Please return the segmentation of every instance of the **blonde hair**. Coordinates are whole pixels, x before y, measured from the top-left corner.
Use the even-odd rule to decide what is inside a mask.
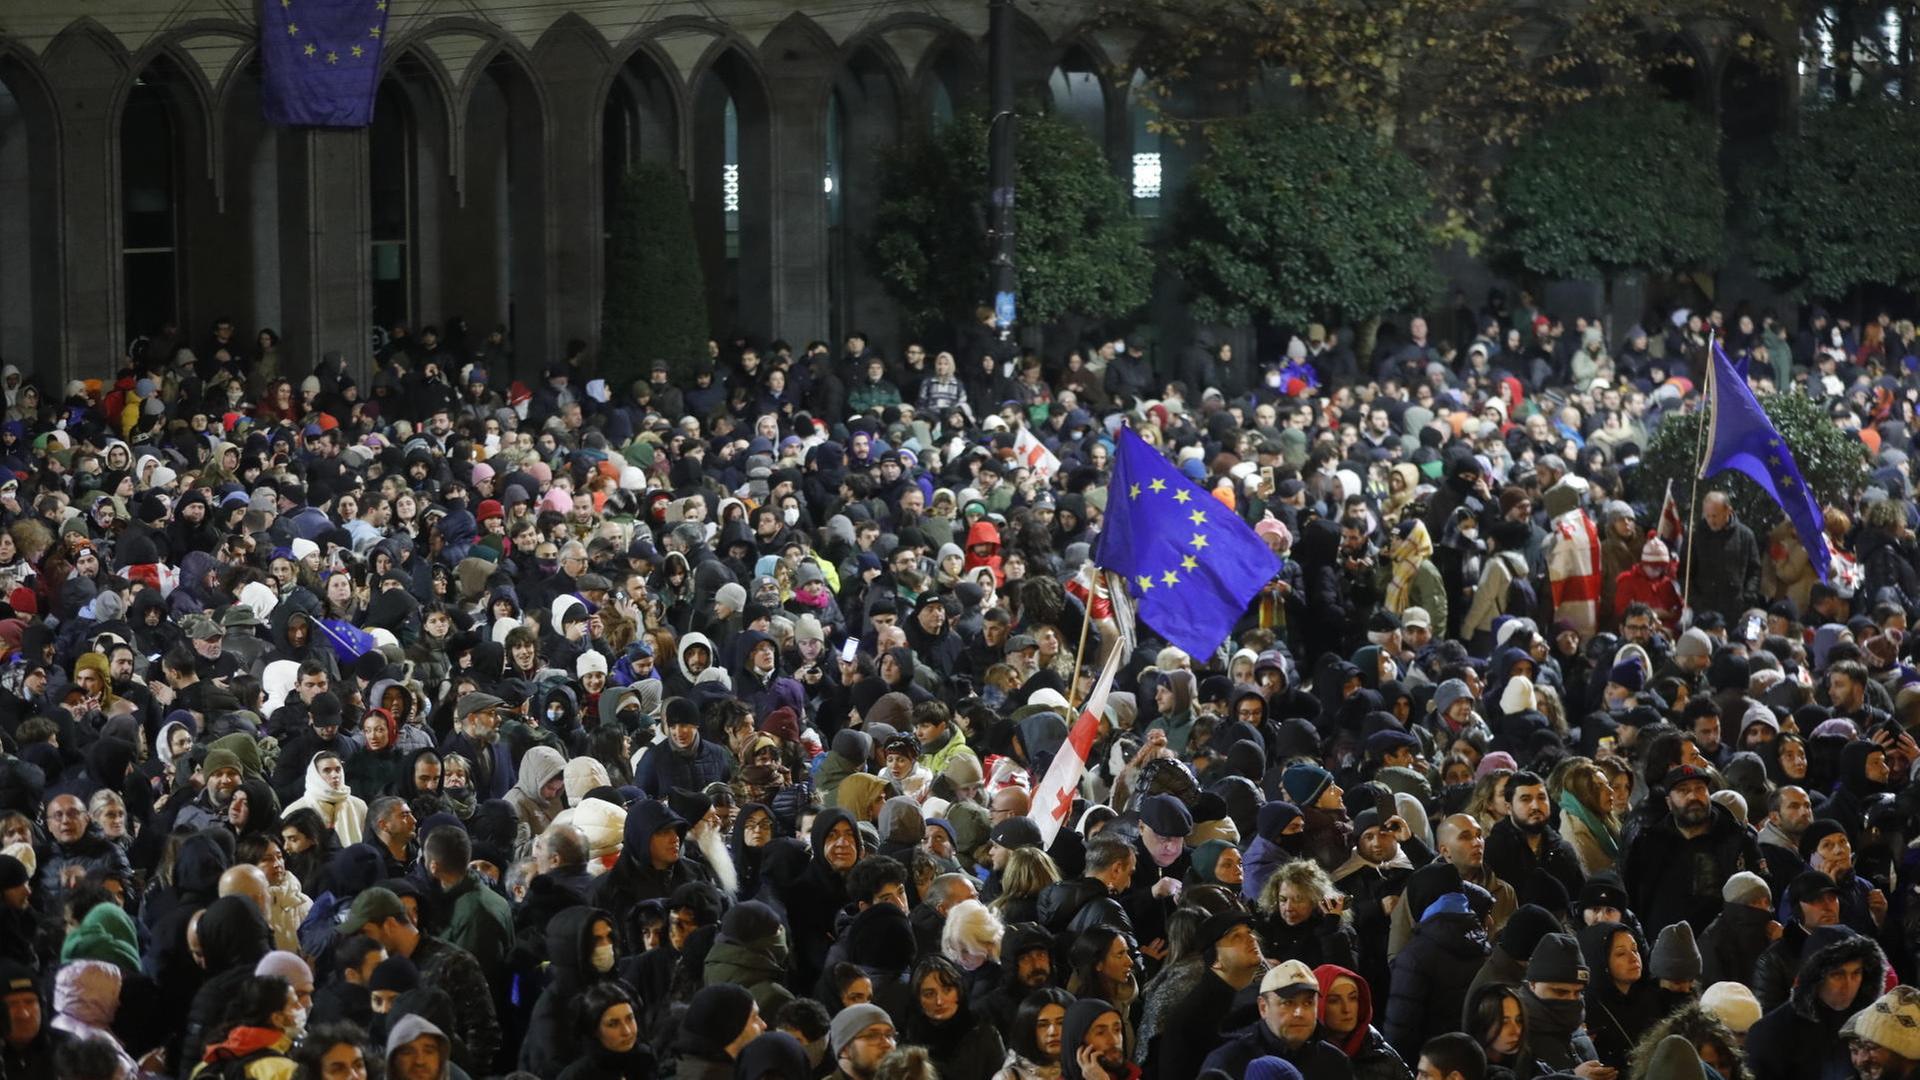
[[[964,968],[970,966],[962,959],[967,955],[997,959],[1005,927],[999,916],[978,900],[966,900],[954,906],[947,914],[941,933],[941,953]]]
[[[1061,874],[1057,865],[1047,853],[1038,848],[1019,848],[1012,852],[1003,874],[1001,891],[989,907],[996,913],[1002,912],[1009,903],[1037,897],[1044,888],[1061,880]]]
[[[1261,889],[1257,904],[1261,911],[1271,914],[1279,912],[1282,904],[1281,889],[1290,884],[1307,893],[1316,908],[1332,897],[1340,895],[1326,871],[1316,862],[1310,859],[1296,859],[1283,864],[1273,872]]]

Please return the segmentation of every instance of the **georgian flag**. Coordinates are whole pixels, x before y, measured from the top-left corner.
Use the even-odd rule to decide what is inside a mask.
[[[1058,472],[1061,466],[1059,459],[1042,443],[1034,436],[1029,428],[1022,426],[1016,435],[1014,447],[1015,459],[1029,468],[1035,478],[1043,481],[1048,480]]]
[[[1101,673],[1062,746],[1034,791],[1029,816],[1039,828],[1043,848],[1050,847],[1072,811],[1074,799],[1098,734],[1100,720],[1118,669],[1133,649],[1133,613],[1124,588],[1108,586],[1106,590],[1113,601],[1121,638],[1110,651]]]

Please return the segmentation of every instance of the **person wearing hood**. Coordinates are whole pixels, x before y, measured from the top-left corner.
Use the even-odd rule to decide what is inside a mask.
[[[525,752],[518,765],[516,785],[505,796],[531,834],[541,834],[566,805],[564,772],[567,760],[560,751],[548,746],[534,746]]]
[[[554,1076],[579,1055],[583,1044],[577,1018],[582,999],[594,986],[614,980],[618,937],[614,917],[605,910],[580,905],[555,914],[544,929],[546,945],[546,985],[535,1002],[519,1052],[518,1067],[541,1077]]]
[[[79,960],[62,965],[55,978],[53,1000],[56,1015],[50,1025],[51,1030],[76,1040],[100,1040],[112,1048],[120,1062],[120,1076],[138,1077],[144,1074],[112,1030],[120,1005],[121,979],[117,968],[110,964],[92,960]]]
[[[1878,944],[1843,927],[1827,927],[1812,935],[1789,1000],[1765,1013],[1748,1031],[1744,1047],[1747,1064],[1755,1080],[1799,1080],[1814,1077],[1849,1077],[1848,1043],[1841,1030],[1850,1017],[1871,1005],[1885,987],[1886,963]]]
[[[785,931],[777,914],[766,904],[749,899],[729,910],[721,921],[719,934],[707,956],[704,969],[707,984],[728,983],[747,988],[763,1015],[774,1016],[795,996],[782,984],[787,975],[790,958]]]
[[[573,1019],[578,1033],[576,1044],[582,1048],[575,1061],[559,1074],[558,1080],[651,1080],[656,1074],[656,1058],[643,1036],[638,1004],[630,988],[616,982],[593,983],[578,999]],[[750,1071],[759,1040],[754,1041],[743,1052],[739,1061],[745,1075],[757,1078],[762,1074]]]
[[[1645,944],[1631,927],[1617,922],[1599,921],[1582,928],[1578,937],[1589,971],[1598,975],[1590,980],[1586,993],[1586,1030],[1600,1061],[1616,1069],[1626,1069],[1632,1049],[1664,1013],[1659,989],[1655,981],[1645,976]]]
[[[303,797],[286,807],[283,818],[303,809],[313,810],[331,827],[343,846],[359,843],[366,834],[367,802],[355,795],[345,779],[345,767],[340,757],[330,750],[314,754],[307,765]]]
[[[225,1005],[225,1016],[231,1020],[220,1041],[209,1045],[189,1076],[194,1077],[238,1077],[247,1080],[291,1080],[297,1067],[290,1055],[295,1040],[305,1035],[308,1009],[305,996],[281,976],[248,974],[234,990],[231,1001]]]
[[[209,1040],[218,1035],[220,1021],[260,961],[273,947],[270,927],[253,899],[240,895],[228,895],[214,901],[201,916],[198,928],[201,956],[207,977],[193,997],[181,1037],[181,1061],[201,1061]]]
[[[1184,758],[1197,722],[1194,710],[1196,685],[1193,673],[1183,668],[1160,673],[1154,692],[1157,715],[1146,727],[1145,732],[1162,731],[1165,735],[1167,749]]]
[[[454,1080],[456,1068],[453,1063],[451,1041],[441,1029],[418,1013],[410,1013],[400,1018],[389,1030],[385,1045],[386,1076],[391,1080]]]
[[[634,771],[634,785],[654,799],[663,798],[671,790],[701,791],[710,783],[728,780],[728,752],[722,744],[707,740],[702,734],[699,708],[686,698],[669,698],[666,703],[666,740],[654,744],[640,760]]]
[[[1314,968],[1313,973],[1319,985],[1318,1013],[1321,1035],[1350,1061],[1355,1080],[1406,1080],[1410,1070],[1373,1023],[1372,995],[1368,982],[1353,971],[1331,964]]]
[[[624,825],[622,851],[612,868],[594,884],[591,900],[599,909],[623,914],[627,919],[643,901],[668,899],[679,887],[706,881],[696,863],[683,857],[682,845],[690,824],[664,802],[645,798],[631,807]],[[638,925],[621,926],[621,941],[640,942],[645,938]]]
[[[844,810],[832,806],[817,814],[810,834],[811,858],[792,882],[772,882],[788,917],[792,961],[790,985],[813,986],[818,982],[835,939],[838,914],[848,903],[847,875],[861,856],[862,845],[856,819]]]
[[[1284,863],[1306,855],[1306,825],[1297,805],[1276,798],[1263,804],[1257,814],[1257,831],[1242,860],[1242,883],[1239,891],[1243,899],[1250,903],[1257,901],[1269,877]]]

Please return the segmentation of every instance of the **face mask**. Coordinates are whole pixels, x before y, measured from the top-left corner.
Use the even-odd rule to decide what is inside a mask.
[[[782,519],[787,526],[792,526],[796,525],[799,519],[799,511],[797,507],[787,507],[782,512]]]
[[[600,944],[594,948],[591,959],[592,964],[595,970],[602,973],[610,972],[614,968],[615,958],[614,947],[610,944]]]
[[[309,1012],[307,1008],[295,1007],[292,1016],[292,1025],[289,1033],[295,1041],[299,1041],[306,1033]]]
[[[543,575],[550,576],[554,574],[558,571],[559,565],[557,560],[536,560],[537,567]]]
[[[546,715],[549,722],[552,723],[558,722],[564,715],[564,710],[556,706],[548,709]]]
[[[1278,388],[1281,383],[1281,378],[1279,372],[1268,372],[1265,377],[1266,385],[1272,388]]]

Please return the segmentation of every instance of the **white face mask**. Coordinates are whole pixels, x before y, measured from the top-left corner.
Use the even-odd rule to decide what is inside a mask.
[[[290,1034],[295,1041],[299,1041],[306,1034],[309,1012],[307,1008],[297,1007],[293,1010]]]
[[[611,972],[615,963],[615,952],[613,947],[610,943],[597,945],[593,950],[591,961],[595,970],[601,973]]]
[[[797,507],[787,507],[782,512],[782,519],[787,526],[793,526],[797,524],[800,516],[799,511]]]

